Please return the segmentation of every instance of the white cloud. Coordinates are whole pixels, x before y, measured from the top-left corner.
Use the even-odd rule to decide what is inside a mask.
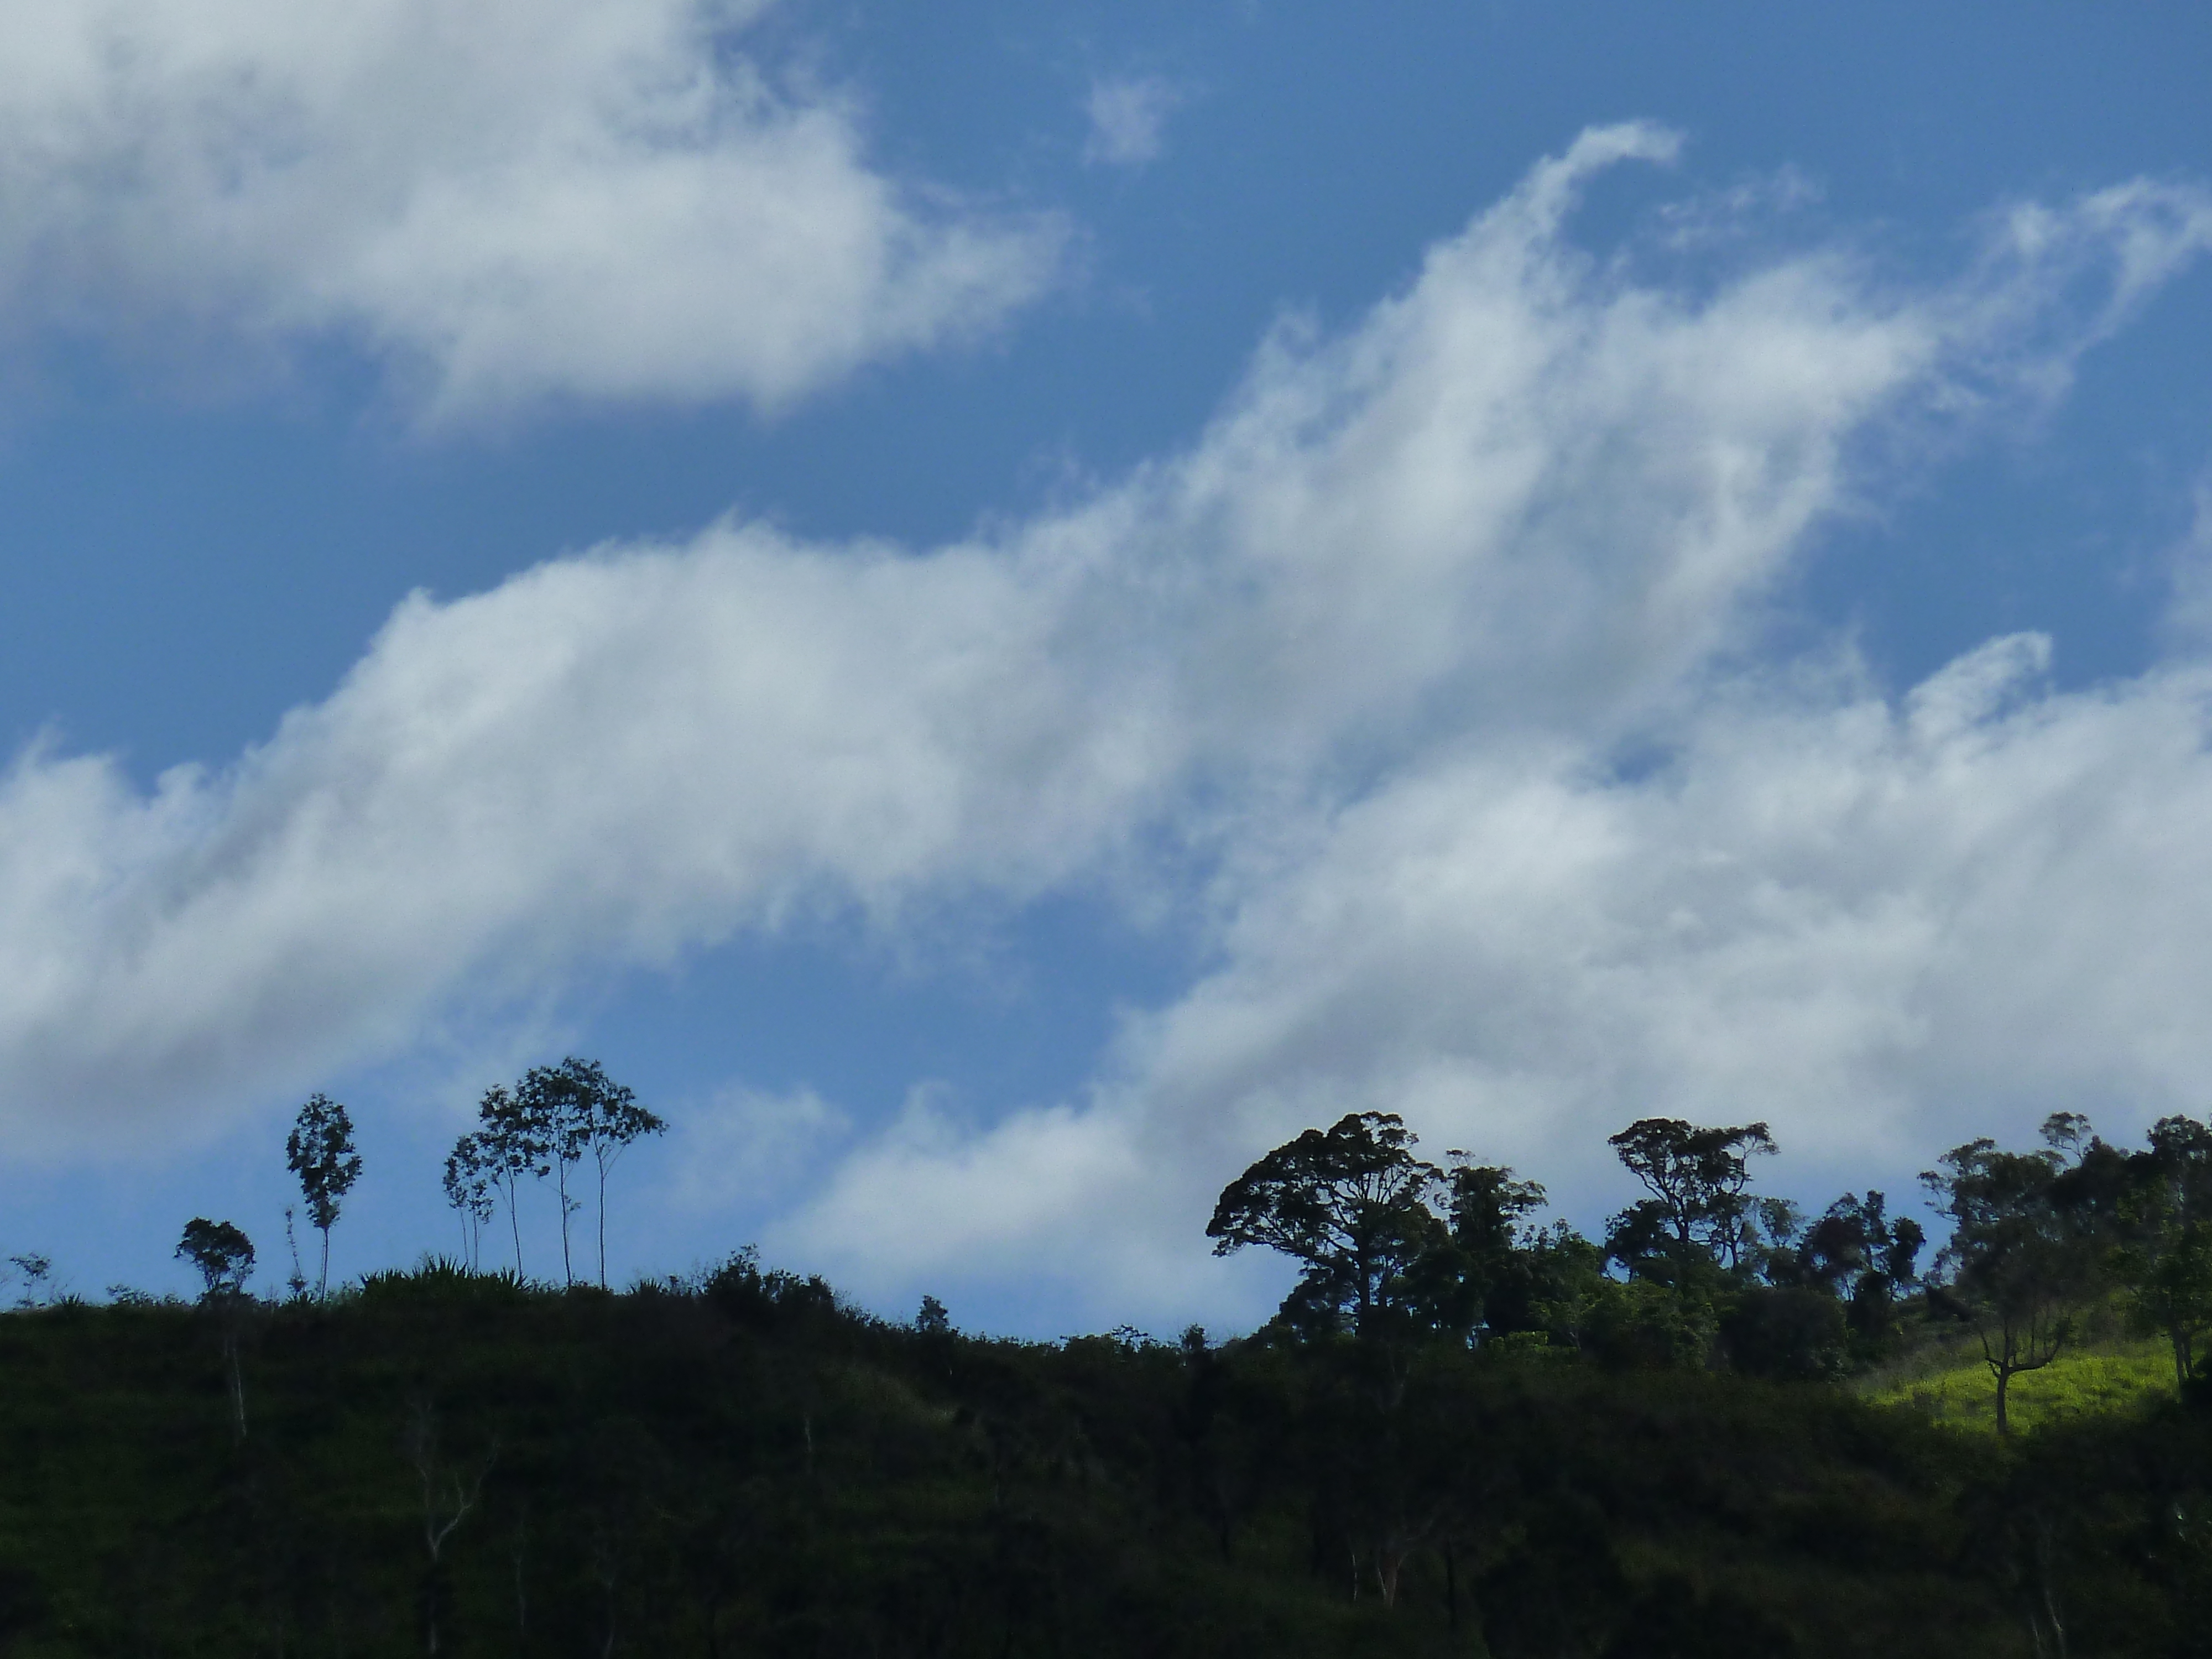
[[[2201,1111],[2212,1045],[2201,1013],[2212,992],[2212,667],[2185,663],[2112,690],[2053,696],[2036,685],[2048,642],[2019,635],[1991,642],[1893,703],[1845,674],[1809,684],[1736,683],[1683,720],[1671,761],[1633,783],[1607,776],[1585,751],[1436,752],[1318,823],[1296,855],[1231,872],[1217,898],[1230,912],[1221,966],[1174,1005],[1128,1027],[1115,1071],[1080,1111],[1054,1106],[941,1147],[892,1136],[860,1153],[781,1240],[860,1285],[1048,1275],[1098,1316],[1218,1317],[1237,1292],[1206,1267],[1199,1227],[1220,1184],[1260,1150],[1351,1109],[1401,1110],[1429,1142],[1517,1164],[1586,1214],[1622,1199],[1602,1137],[1639,1115],[1771,1121],[1787,1154],[1778,1177],[1817,1195],[1887,1181],[1897,1191],[1942,1148],[1988,1131],[2024,1137],[2047,1111],[2085,1109],[2108,1129],[2131,1133],[2165,1111]],[[1278,1288],[1244,1279],[1243,1314],[1257,1317]]]
[[[1082,156],[1086,164],[1138,167],[1158,160],[1164,152],[1166,119],[1182,99],[1174,86],[1155,76],[1099,80],[1093,84],[1084,106],[1090,124]]]
[[[1645,1106],[1766,1115],[1807,1155],[1927,1147],[1992,1110],[2112,1086],[2148,1110],[2212,1063],[2212,1039],[2184,1016],[2212,981],[2200,833],[2212,805],[2203,671],[2183,662],[2095,695],[2047,692],[2039,640],[2000,641],[1893,703],[1840,656],[1754,667],[1765,597],[1807,552],[1810,531],[1884,481],[1882,434],[2039,399],[2148,279],[2212,238],[2203,199],[2176,186],[2056,208],[1951,284],[1911,289],[1818,247],[1695,293],[1650,286],[1566,245],[1560,222],[1593,168],[1673,154],[1668,134],[1633,126],[1592,132],[1429,256],[1414,282],[1337,339],[1286,324],[1201,437],[1073,510],[937,552],[799,545],[750,526],[550,564],[472,599],[406,602],[343,687],[224,773],[178,772],[139,797],[105,759],[33,751],[0,787],[0,1121],[15,1146],[173,1133],[405,1046],[439,1011],[532,996],[589,963],[662,959],[733,933],[854,908],[890,935],[1115,871],[1218,921],[1218,969],[1129,1030],[1115,1064],[1082,1097],[963,1129],[925,1100],[847,1158],[774,1237],[787,1251],[884,1296],[992,1272],[1179,1318],[1228,1292],[1192,1276],[1205,1203],[1243,1161],[1296,1127],[1364,1104],[1403,1108],[1431,1134],[1577,1180],[1600,1135]],[[1665,758],[1634,777],[1611,763],[1629,745]]]
[[[671,1121],[672,1177],[669,1200],[682,1210],[700,1214],[724,1214],[736,1206],[758,1205],[816,1176],[819,1163],[853,1129],[850,1117],[810,1087],[772,1094],[739,1083],[725,1087],[702,1108],[679,1113]]]
[[[13,16],[0,65],[0,325],[23,337],[54,327],[147,345],[189,325],[223,354],[338,337],[387,361],[422,419],[486,418],[555,400],[788,401],[870,361],[975,332],[1034,295],[1054,272],[1060,238],[1054,224],[924,204],[866,164],[855,112],[846,99],[780,87],[737,46],[763,0],[508,0],[455,7],[425,0],[363,0],[337,13],[257,0],[64,0]]]

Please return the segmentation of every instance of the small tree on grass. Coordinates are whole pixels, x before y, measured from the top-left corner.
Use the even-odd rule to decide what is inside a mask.
[[[244,1286],[254,1270],[255,1251],[248,1237],[234,1224],[195,1218],[185,1225],[175,1255],[191,1262],[204,1280],[203,1304],[215,1312],[220,1325],[236,1437],[242,1441],[247,1431],[239,1349],[239,1333],[246,1297]]]
[[[2047,1147],[2033,1152],[2008,1152],[1985,1136],[1948,1152],[1923,1179],[1955,1227],[1937,1262],[1950,1273],[1950,1289],[1971,1312],[1996,1389],[1996,1422],[1999,1433],[2009,1433],[2008,1391],[2014,1376],[2051,1364],[2073,1339],[2075,1306],[2086,1291],[2093,1269],[2091,1246],[2057,1199],[2055,1184],[2069,1166],[2065,1151],[2081,1142],[2087,1126],[2074,1115],[2059,1113],[2044,1125]]]
[[[339,1215],[342,1200],[358,1179],[363,1164],[354,1146],[351,1121],[344,1106],[318,1092],[302,1106],[287,1142],[287,1165],[299,1180],[310,1222],[322,1235],[318,1297],[326,1297],[331,1231]]]

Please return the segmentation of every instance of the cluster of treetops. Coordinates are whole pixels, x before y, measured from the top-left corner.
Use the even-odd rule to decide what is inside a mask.
[[[2081,1114],[2052,1114],[2034,1150],[2008,1151],[1985,1136],[1951,1149],[1922,1178],[1950,1232],[1927,1273],[1919,1265],[1927,1232],[1876,1190],[1842,1195],[1817,1217],[1752,1189],[1752,1158],[1778,1150],[1766,1123],[1711,1127],[1659,1116],[1633,1122],[1607,1143],[1648,1194],[1612,1218],[1600,1242],[1564,1223],[1531,1224],[1547,1199],[1542,1185],[1454,1150],[1442,1167],[1417,1156],[1417,1138],[1398,1115],[1368,1110],[1304,1133],[1261,1158],[1224,1190],[1206,1229],[1218,1255],[1262,1245],[1297,1261],[1300,1276],[1274,1322],[1285,1333],[1377,1342],[1536,1343],[1648,1364],[1711,1364],[1784,1380],[1834,1377],[1893,1352],[1910,1313],[1972,1328],[1994,1382],[1996,1426],[2008,1431],[2013,1378],[2053,1363],[2076,1337],[2083,1311],[2118,1302],[2135,1328],[2169,1343],[2179,1387],[2187,1388],[2212,1316],[2212,1127],[2185,1115],[2160,1118],[2136,1151],[2106,1143]],[[598,1282],[605,1286],[607,1177],[623,1150],[666,1125],[594,1060],[571,1056],[489,1091],[446,1162],[442,1186],[462,1224],[462,1267],[480,1271],[484,1231],[505,1209],[518,1279],[522,1276],[521,1183],[552,1180],[561,1222],[562,1283],[575,1284],[570,1223],[582,1206],[572,1189],[587,1164],[596,1182]],[[318,1093],[301,1109],[285,1147],[311,1224],[322,1235],[318,1295],[327,1291],[330,1232],[362,1167],[345,1107]],[[194,1218],[177,1250],[201,1272],[209,1296],[240,1293],[255,1261],[252,1243],[234,1224]],[[290,1289],[307,1289],[295,1242]]]
[[[0,1322],[0,1431],[17,1453],[0,1493],[0,1653],[957,1656],[1498,1655],[1498,1659],[1775,1659],[1790,1655],[2203,1654],[2212,1623],[2212,1409],[2194,1353],[2206,1330],[2212,1133],[2187,1118],[2162,1120],[2142,1149],[2113,1148],[2064,1115],[2027,1152],[1971,1141],[1927,1176],[1951,1237],[1924,1268],[1923,1231],[1870,1192],[1808,1218],[1751,1189],[1767,1129],[1646,1119],[1612,1141],[1646,1192],[1595,1241],[1533,1221],[1540,1188],[1459,1154],[1430,1164],[1398,1117],[1357,1113],[1268,1152],[1225,1188],[1207,1231],[1222,1253],[1258,1244],[1288,1255],[1300,1273],[1278,1317],[1248,1338],[1161,1342],[1131,1330],[1045,1345],[962,1335],[933,1298],[906,1325],[855,1310],[819,1279],[762,1268],[749,1251],[716,1269],[611,1294],[568,1272],[550,1285],[507,1270],[477,1266],[483,1228],[539,1178],[560,1193],[659,1122],[589,1062],[569,1060],[493,1093],[447,1170],[469,1256],[312,1295],[296,1259],[288,1300],[246,1295],[251,1245],[224,1224],[196,1220],[180,1248],[206,1278],[199,1308],[137,1298]],[[1820,1382],[1934,1331],[1977,1332],[1996,1386],[2059,1353],[2098,1305],[2163,1333],[2189,1385],[2171,1407],[1995,1437],[1963,1435]],[[287,1148],[323,1243],[361,1169],[343,1108],[318,1097]]]
[[[1777,1150],[1766,1124],[1706,1127],[1666,1117],[1635,1121],[1608,1143],[1648,1194],[1611,1218],[1601,1243],[1587,1239],[1563,1222],[1536,1228],[1527,1220],[1545,1201],[1541,1186],[1454,1151],[1442,1168],[1416,1156],[1415,1138],[1396,1115],[1367,1111],[1307,1132],[1258,1160],[1224,1190],[1207,1229],[1218,1255],[1259,1244],[1289,1255],[1302,1271],[1277,1320],[1296,1333],[1347,1333],[1365,1341],[1540,1342],[1645,1364],[1709,1364],[1779,1379],[1833,1376],[1894,1352],[1911,1315],[1972,1328],[1993,1380],[2000,1431],[2014,1377],[2051,1364],[2077,1336],[2085,1313],[2118,1303],[2136,1328],[2169,1342],[2179,1386],[2188,1386],[2212,1315],[2212,1128],[2184,1115],[2160,1119],[2138,1151],[2112,1146],[2077,1113],[2051,1115],[2036,1149],[2014,1152],[1983,1137],[1948,1151],[1922,1178],[1951,1231],[1928,1272],[1919,1267],[1927,1234],[1911,1217],[1891,1215],[1883,1193],[1845,1194],[1816,1217],[1751,1189],[1751,1158]]]
[[[568,1056],[556,1065],[531,1066],[514,1086],[494,1085],[480,1099],[476,1127],[462,1134],[444,1163],[443,1188],[462,1228],[461,1264],[471,1272],[480,1269],[483,1232],[504,1206],[510,1221],[515,1273],[523,1274],[520,1214],[522,1182],[553,1181],[561,1224],[562,1283],[577,1283],[571,1224],[583,1206],[571,1185],[581,1185],[587,1163],[596,1181],[598,1283],[605,1287],[607,1191],[610,1172],[621,1154],[641,1139],[665,1132],[665,1121],[638,1101],[634,1090],[612,1079],[596,1060]],[[330,1234],[363,1169],[347,1107],[319,1091],[302,1106],[286,1141],[287,1165],[300,1183],[307,1219],[322,1236],[317,1297],[327,1294]],[[187,1224],[176,1254],[200,1271],[209,1295],[241,1294],[257,1261],[251,1238],[234,1223],[196,1218]],[[283,1212],[292,1264],[287,1286],[296,1297],[308,1289],[295,1232],[295,1208]],[[44,1278],[51,1265],[44,1256],[14,1259],[33,1279]]]

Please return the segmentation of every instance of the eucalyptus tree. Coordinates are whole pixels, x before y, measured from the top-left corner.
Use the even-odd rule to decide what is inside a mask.
[[[456,1146],[453,1158],[455,1166],[472,1179],[479,1172],[485,1179],[487,1191],[495,1190],[503,1195],[509,1217],[518,1279],[524,1274],[519,1219],[519,1185],[523,1177],[541,1178],[550,1171],[555,1145],[553,1127],[545,1115],[543,1101],[532,1101],[498,1084],[486,1090],[478,1104],[478,1128]]]
[[[550,1172],[555,1180],[560,1215],[564,1285],[574,1285],[570,1227],[572,1217],[580,1206],[569,1194],[569,1172],[583,1155],[579,1123],[588,1109],[571,1068],[580,1064],[570,1059],[557,1066],[531,1066],[514,1088],[517,1112],[538,1127],[544,1158],[535,1172],[541,1177]]]
[[[216,1315],[221,1333],[236,1437],[243,1442],[247,1433],[238,1336],[246,1299],[245,1287],[254,1269],[256,1255],[249,1237],[233,1223],[195,1218],[185,1226],[174,1255],[190,1261],[204,1279],[203,1304]]]
[[[1282,1252],[1301,1264],[1299,1282],[1284,1304],[1284,1315],[1295,1325],[1349,1326],[1359,1336],[1374,1336],[1406,1320],[1416,1298],[1418,1262],[1445,1237],[1445,1228],[1426,1201],[1443,1187],[1443,1172],[1413,1155],[1416,1139],[1396,1113],[1349,1113],[1328,1130],[1310,1129],[1259,1158],[1224,1190],[1206,1231],[1219,1256],[1255,1243]]]
[[[1622,1163],[1650,1194],[1613,1218],[1607,1236],[1607,1252],[1639,1277],[1662,1279],[1680,1287],[1714,1266],[1735,1273],[1759,1237],[1749,1188],[1749,1157],[1777,1150],[1765,1121],[1737,1127],[1705,1128],[1679,1119],[1651,1118],[1638,1121],[1608,1139]]]
[[[634,1090],[611,1079],[600,1061],[568,1055],[556,1066],[531,1067],[515,1088],[516,1099],[544,1129],[562,1216],[564,1281],[574,1284],[569,1221],[581,1204],[570,1194],[571,1170],[588,1158],[595,1167],[597,1190],[598,1280],[603,1289],[606,1284],[606,1198],[609,1173],[622,1152],[641,1138],[665,1132],[665,1121],[638,1103]]]
[[[572,1162],[587,1155],[594,1164],[597,1181],[597,1236],[599,1283],[606,1287],[606,1225],[608,1177],[612,1166],[627,1149],[642,1138],[665,1133],[665,1121],[638,1102],[633,1090],[610,1079],[599,1061],[570,1056],[555,1070],[562,1081],[565,1115],[562,1121],[562,1143]]]
[[[496,1212],[496,1162],[481,1131],[471,1131],[461,1136],[446,1159],[441,1184],[448,1202],[458,1212],[462,1230],[464,1264],[471,1273],[481,1270],[482,1231]]]
[[[321,1252],[318,1297],[326,1297],[331,1231],[340,1213],[342,1201],[361,1176],[363,1163],[355,1148],[351,1121],[344,1105],[318,1091],[301,1108],[286,1144],[288,1166],[299,1181],[310,1223],[321,1233]]]

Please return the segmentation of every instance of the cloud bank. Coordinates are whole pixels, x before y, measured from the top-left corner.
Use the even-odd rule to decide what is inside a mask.
[[[1190,1273],[1211,1194],[1259,1149],[1348,1109],[1405,1109],[1435,1146],[1466,1145],[1573,1186],[1611,1128],[1644,1111],[1764,1117],[1808,1157],[1923,1156],[1949,1137],[2111,1097],[2138,1116],[2187,1104],[2212,1061],[2208,665],[2186,649],[2138,680],[2060,696],[2045,684],[2048,640],[1996,640],[1900,697],[1873,684],[1840,642],[1784,662],[1761,650],[1772,599],[1834,515],[1874,500],[1912,444],[2058,396],[2076,357],[2212,241],[2212,197],[2146,184],[1993,218],[1983,256],[1949,282],[1911,286],[1828,246],[1760,259],[1717,282],[1666,283],[1576,250],[1563,222],[1594,171],[1672,156],[1669,134],[1632,125],[1590,131],[1427,257],[1411,283],[1340,336],[1285,322],[1204,434],[1071,509],[937,550],[807,544],[736,522],[677,544],[605,547],[450,604],[410,599],[338,690],[223,771],[177,771],[142,796],[106,758],[32,750],[0,782],[0,1116],[14,1145],[62,1147],[178,1127],[396,1051],[452,1009],[526,1000],[597,963],[665,960],[735,933],[857,911],[890,936],[1101,880],[1202,921],[1216,964],[1171,1004],[1136,1018],[1087,1093],[963,1129],[920,1094],[784,1218],[779,1240],[866,1292],[990,1273],[1066,1285],[1071,1310],[1182,1317],[1221,1294]],[[775,1102],[744,1094],[729,1135],[768,1143]],[[840,1104],[806,1098],[807,1145],[843,1129]]]
[[[57,327],[148,351],[187,333],[216,361],[336,339],[386,363],[411,414],[427,422],[495,419],[552,403],[740,400],[775,407],[873,361],[975,333],[1035,295],[1054,272],[1061,233],[1050,219],[998,216],[901,186],[867,165],[858,112],[839,95],[781,84],[742,46],[765,0],[501,0],[457,8],[428,0],[362,0],[334,12],[259,0],[63,0],[14,15],[0,65],[0,326],[24,337]]]

